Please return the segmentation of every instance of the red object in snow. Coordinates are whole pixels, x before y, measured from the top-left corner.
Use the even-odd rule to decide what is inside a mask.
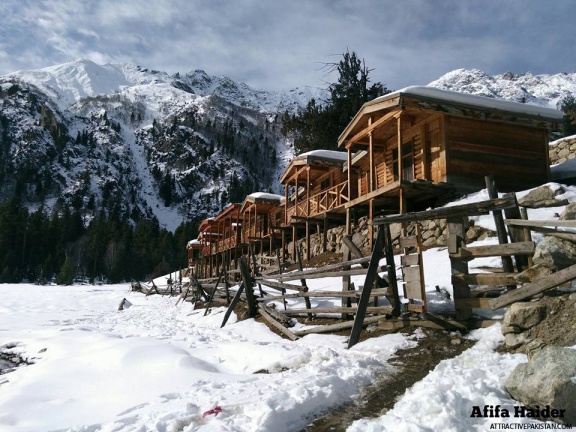
[[[219,406],[214,407],[214,408],[203,413],[202,418],[204,418],[207,416],[212,414],[217,415],[221,412],[222,412],[222,408]]]

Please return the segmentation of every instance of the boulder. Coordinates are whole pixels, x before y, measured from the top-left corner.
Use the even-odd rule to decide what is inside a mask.
[[[511,305],[504,316],[502,322],[503,326],[517,327],[517,328],[525,330],[529,329],[541,322],[546,316],[546,306],[537,302],[533,302],[523,303],[519,302]]]
[[[538,407],[543,408],[548,406],[552,409],[565,410],[563,417],[551,418],[540,418],[544,420],[551,420],[571,424],[576,424],[576,409],[573,408],[576,400],[576,349],[554,346],[546,346],[534,353],[528,363],[519,364],[505,382],[505,387],[512,397],[527,407],[534,408]]]
[[[514,277],[520,283],[527,283],[536,281],[552,274],[552,270],[550,268],[546,267],[541,264],[537,264],[527,269]]]
[[[532,208],[548,207],[559,206],[568,204],[568,200],[560,200],[556,199],[557,195],[564,193],[564,190],[561,188],[555,191],[546,186],[542,186],[537,188],[536,188],[530,192],[524,197],[518,201],[521,206]]]
[[[576,203],[571,203],[566,206],[559,219],[562,220],[576,220]]]
[[[536,247],[533,259],[534,265],[540,265],[548,268],[553,271],[557,271],[570,266],[576,262],[576,245],[572,242],[549,236],[544,238]]]

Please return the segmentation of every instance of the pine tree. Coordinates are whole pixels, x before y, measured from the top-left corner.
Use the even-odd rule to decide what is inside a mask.
[[[564,136],[576,135],[576,98],[572,95],[567,95],[561,102],[561,109],[564,113],[563,123],[564,127]]]
[[[72,285],[73,281],[73,270],[72,261],[70,257],[66,257],[65,261],[57,275],[55,280],[56,284],[61,285]]]
[[[337,149],[337,141],[338,137],[364,103],[390,92],[380,81],[369,86],[369,75],[372,70],[367,68],[364,61],[359,59],[355,52],[346,51],[339,62],[324,65],[328,72],[337,71],[339,75],[338,82],[329,85],[330,98],[323,106],[313,99],[308,103],[304,111],[300,114],[291,116],[286,113],[283,118],[282,135],[293,138],[296,153],[298,154],[315,149]]]

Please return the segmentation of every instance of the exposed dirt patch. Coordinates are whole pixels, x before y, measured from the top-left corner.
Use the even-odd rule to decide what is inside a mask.
[[[396,368],[396,373],[386,373],[382,379],[365,389],[356,402],[342,406],[314,420],[303,432],[334,432],[345,431],[353,421],[360,419],[381,416],[393,407],[399,397],[411,386],[422,379],[443,360],[455,357],[474,345],[474,341],[462,338],[459,333],[428,329],[420,329],[419,333],[426,336],[418,339],[418,347],[398,351],[388,363]]]
[[[567,346],[571,346],[576,345],[576,323],[573,318],[576,317],[576,294],[571,295],[559,293],[551,293],[540,300],[546,307],[546,317],[538,324],[529,330],[529,335],[530,339],[541,339],[550,345]]]

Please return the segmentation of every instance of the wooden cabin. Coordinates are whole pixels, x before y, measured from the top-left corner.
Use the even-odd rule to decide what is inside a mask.
[[[201,245],[201,254],[204,267],[204,277],[212,277],[220,271],[222,265],[225,261],[227,268],[237,268],[238,258],[242,254],[241,233],[241,223],[242,219],[240,211],[241,204],[231,204],[215,217],[203,220],[199,227],[199,241]]]
[[[200,253],[199,264],[196,273],[199,277],[210,277],[214,267],[215,263],[214,261],[217,243],[219,238],[217,224],[213,218],[206,218],[200,224],[198,230],[198,240],[200,243]]]
[[[436,198],[446,194],[446,190],[451,188],[458,193],[477,191],[485,187],[484,180],[485,175],[493,175],[501,191],[523,190],[549,181],[548,135],[551,130],[560,128],[562,113],[556,110],[525,104],[453,92],[427,87],[409,87],[365,103],[339,137],[338,146],[347,151],[349,192],[351,199],[344,207],[368,206],[371,217],[377,209],[396,213],[416,210],[435,203]],[[355,173],[357,177],[357,194],[353,195],[352,180]]]
[[[242,243],[252,247],[252,253],[257,254],[271,253],[277,245],[274,241],[279,241],[283,237],[281,227],[284,222],[284,197],[274,194],[262,192],[254,192],[246,197],[240,209],[243,221],[242,226]]]
[[[229,204],[221,213],[214,218],[219,236],[216,247],[216,252],[223,252],[238,248],[241,243],[241,221],[242,221],[240,212],[241,204]]]
[[[197,263],[200,257],[202,246],[201,242],[197,239],[193,239],[188,242],[186,249],[187,249],[188,267],[194,267]]]
[[[294,157],[280,178],[280,183],[285,185],[285,205],[286,223],[288,224],[295,220],[318,217],[327,213],[344,212],[343,205],[350,200],[347,175],[343,172],[343,167],[347,159],[347,152],[324,150],[314,150]],[[355,182],[352,186],[352,193],[355,193]]]

